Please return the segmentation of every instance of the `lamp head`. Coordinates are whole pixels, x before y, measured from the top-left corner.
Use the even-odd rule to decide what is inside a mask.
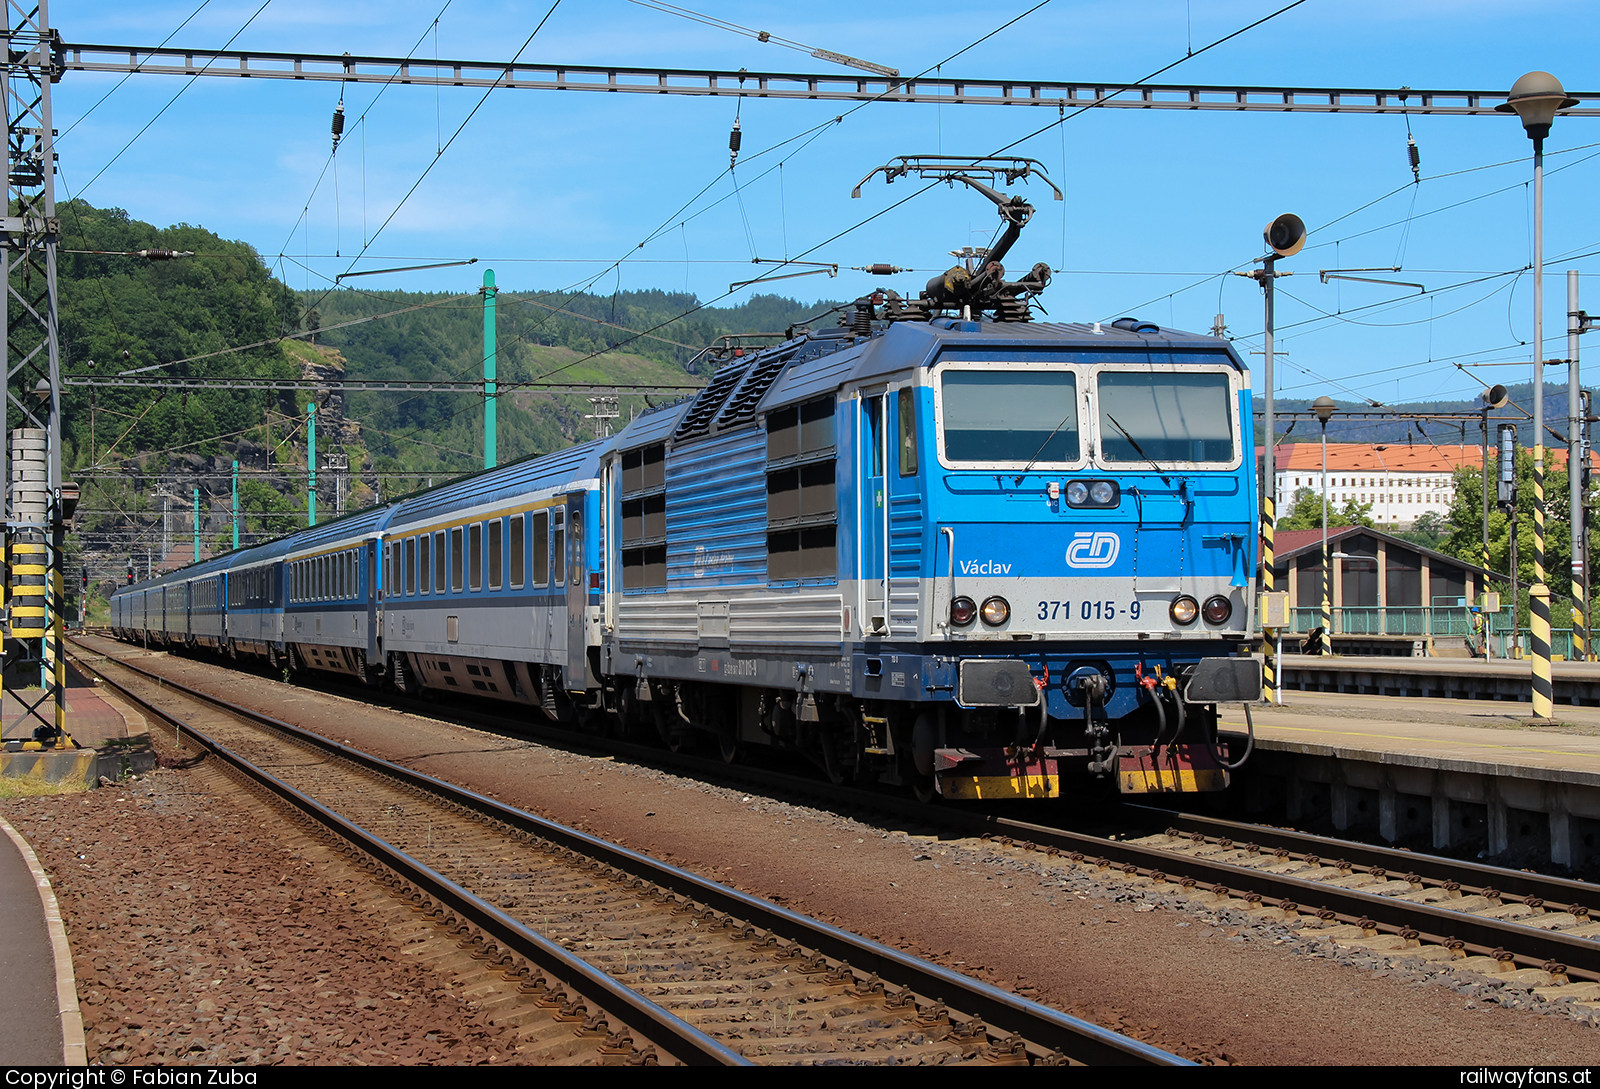
[[[1336,410],[1336,404],[1332,399],[1324,395],[1313,401],[1310,407],[1321,423],[1325,425]]]
[[[1548,135],[1557,110],[1578,106],[1579,100],[1567,94],[1558,79],[1548,72],[1534,71],[1521,76],[1511,88],[1506,102],[1496,107],[1497,112],[1518,114],[1530,138],[1540,143]]]

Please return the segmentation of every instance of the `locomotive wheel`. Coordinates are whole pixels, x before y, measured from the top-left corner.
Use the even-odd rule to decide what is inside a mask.
[[[924,776],[913,773],[910,780],[914,796],[920,804],[932,804],[939,796],[936,777],[932,776]]]
[[[719,742],[719,751],[724,763],[732,765],[741,762],[743,758],[743,748],[739,743],[736,733],[720,733],[718,738]]]

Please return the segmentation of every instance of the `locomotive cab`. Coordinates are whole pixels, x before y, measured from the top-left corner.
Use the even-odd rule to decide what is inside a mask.
[[[1247,372],[1223,342],[1154,330],[1056,326],[1048,339],[995,324],[950,322],[925,368],[893,403],[901,474],[920,476],[924,504],[917,667],[926,701],[909,733],[916,774],[948,797],[1058,796],[1064,773],[1112,777],[1123,792],[1221,790],[1227,785],[1226,756],[1217,746],[1215,702],[1253,697],[1260,689],[1255,661],[1236,658],[1249,633],[1254,487],[1241,436],[1250,412]],[[885,556],[890,569],[909,562],[911,535],[894,533],[895,514],[910,507],[891,486],[884,508],[871,488],[865,538],[896,540]],[[870,564],[864,568],[869,603],[897,589]]]

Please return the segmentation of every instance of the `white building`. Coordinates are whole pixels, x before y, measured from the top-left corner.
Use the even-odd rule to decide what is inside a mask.
[[[1475,445],[1328,443],[1327,448],[1327,493],[1330,510],[1341,508],[1349,501],[1372,505],[1371,516],[1379,527],[1404,527],[1413,524],[1425,513],[1447,514],[1454,495],[1453,471],[1461,464],[1482,470],[1482,447]],[[1298,490],[1305,488],[1322,495],[1322,447],[1320,443],[1279,444],[1275,453],[1277,516],[1285,517]],[[1491,450],[1491,470],[1496,462]],[[1557,451],[1563,463],[1565,451]]]

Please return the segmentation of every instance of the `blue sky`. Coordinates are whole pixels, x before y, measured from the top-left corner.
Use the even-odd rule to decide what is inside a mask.
[[[1049,123],[1055,110],[876,103],[828,126],[849,104],[501,90],[493,92],[442,157],[437,152],[483,97],[479,90],[351,85],[345,92],[349,122],[335,172],[326,168],[338,85],[210,78],[184,79],[136,75],[95,107],[119,78],[70,73],[54,89],[63,195],[75,194],[161,225],[186,221],[253,244],[294,287],[324,288],[367,247],[359,268],[479,257],[477,266],[357,280],[361,286],[470,291],[491,264],[504,291],[579,285],[625,256],[593,289],[686,288],[708,301],[755,274],[749,259],[798,255],[913,192],[874,181],[852,200],[855,181],[896,154],[989,152]],[[1130,314],[1183,329],[1208,330],[1220,309],[1243,354],[1259,348],[1262,302],[1256,285],[1225,273],[1260,253],[1260,228],[1278,212],[1295,211],[1314,231],[1279,295],[1280,393],[1399,401],[1473,394],[1477,383],[1450,364],[1530,359],[1532,226],[1531,145],[1515,118],[1411,118],[1424,180],[1411,186],[1404,118],[1392,116],[1091,110],[1015,149],[1043,161],[1068,198],[1056,203],[1039,183],[1023,187],[1040,211],[1007,262],[1017,272],[1040,260],[1062,270],[1043,300],[1053,320],[1102,320]],[[1600,90],[1591,58],[1600,12],[1592,0],[1550,0],[1534,15],[1498,0],[1313,0],[1162,75],[1158,83],[1504,89],[1528,69],[1549,69],[1572,91]],[[1283,0],[1054,1],[945,66],[941,75],[1131,82],[1281,7]],[[234,42],[240,49],[508,60],[550,7],[549,0],[270,1]],[[1028,9],[1032,2],[874,6],[815,0],[807,5],[693,0],[683,5],[780,36],[917,73]],[[563,0],[524,55],[524,60],[842,72],[806,55],[618,0]],[[1600,248],[1600,118],[1558,118],[1546,147],[1546,356],[1565,357],[1565,269],[1580,269],[1587,309],[1600,313],[1600,256],[1574,257]],[[963,244],[983,245],[999,221],[976,194],[938,187],[808,255],[845,266],[884,262],[923,270],[887,282],[911,294]],[[51,20],[67,42],[156,45],[201,4],[62,2],[51,5]],[[220,47],[246,24],[262,0],[210,0],[171,44]],[[1429,294],[1388,307],[1408,289],[1318,280],[1319,269],[1398,265]],[[847,271],[772,286],[803,298],[852,298],[887,281]],[[744,137],[737,195],[727,174],[727,136],[738,108]],[[1475,370],[1486,381],[1526,380],[1526,367]],[[435,158],[434,169],[397,212],[396,204]],[[817,138],[759,153],[820,125]],[[165,111],[109,168],[105,165],[164,107]]]

